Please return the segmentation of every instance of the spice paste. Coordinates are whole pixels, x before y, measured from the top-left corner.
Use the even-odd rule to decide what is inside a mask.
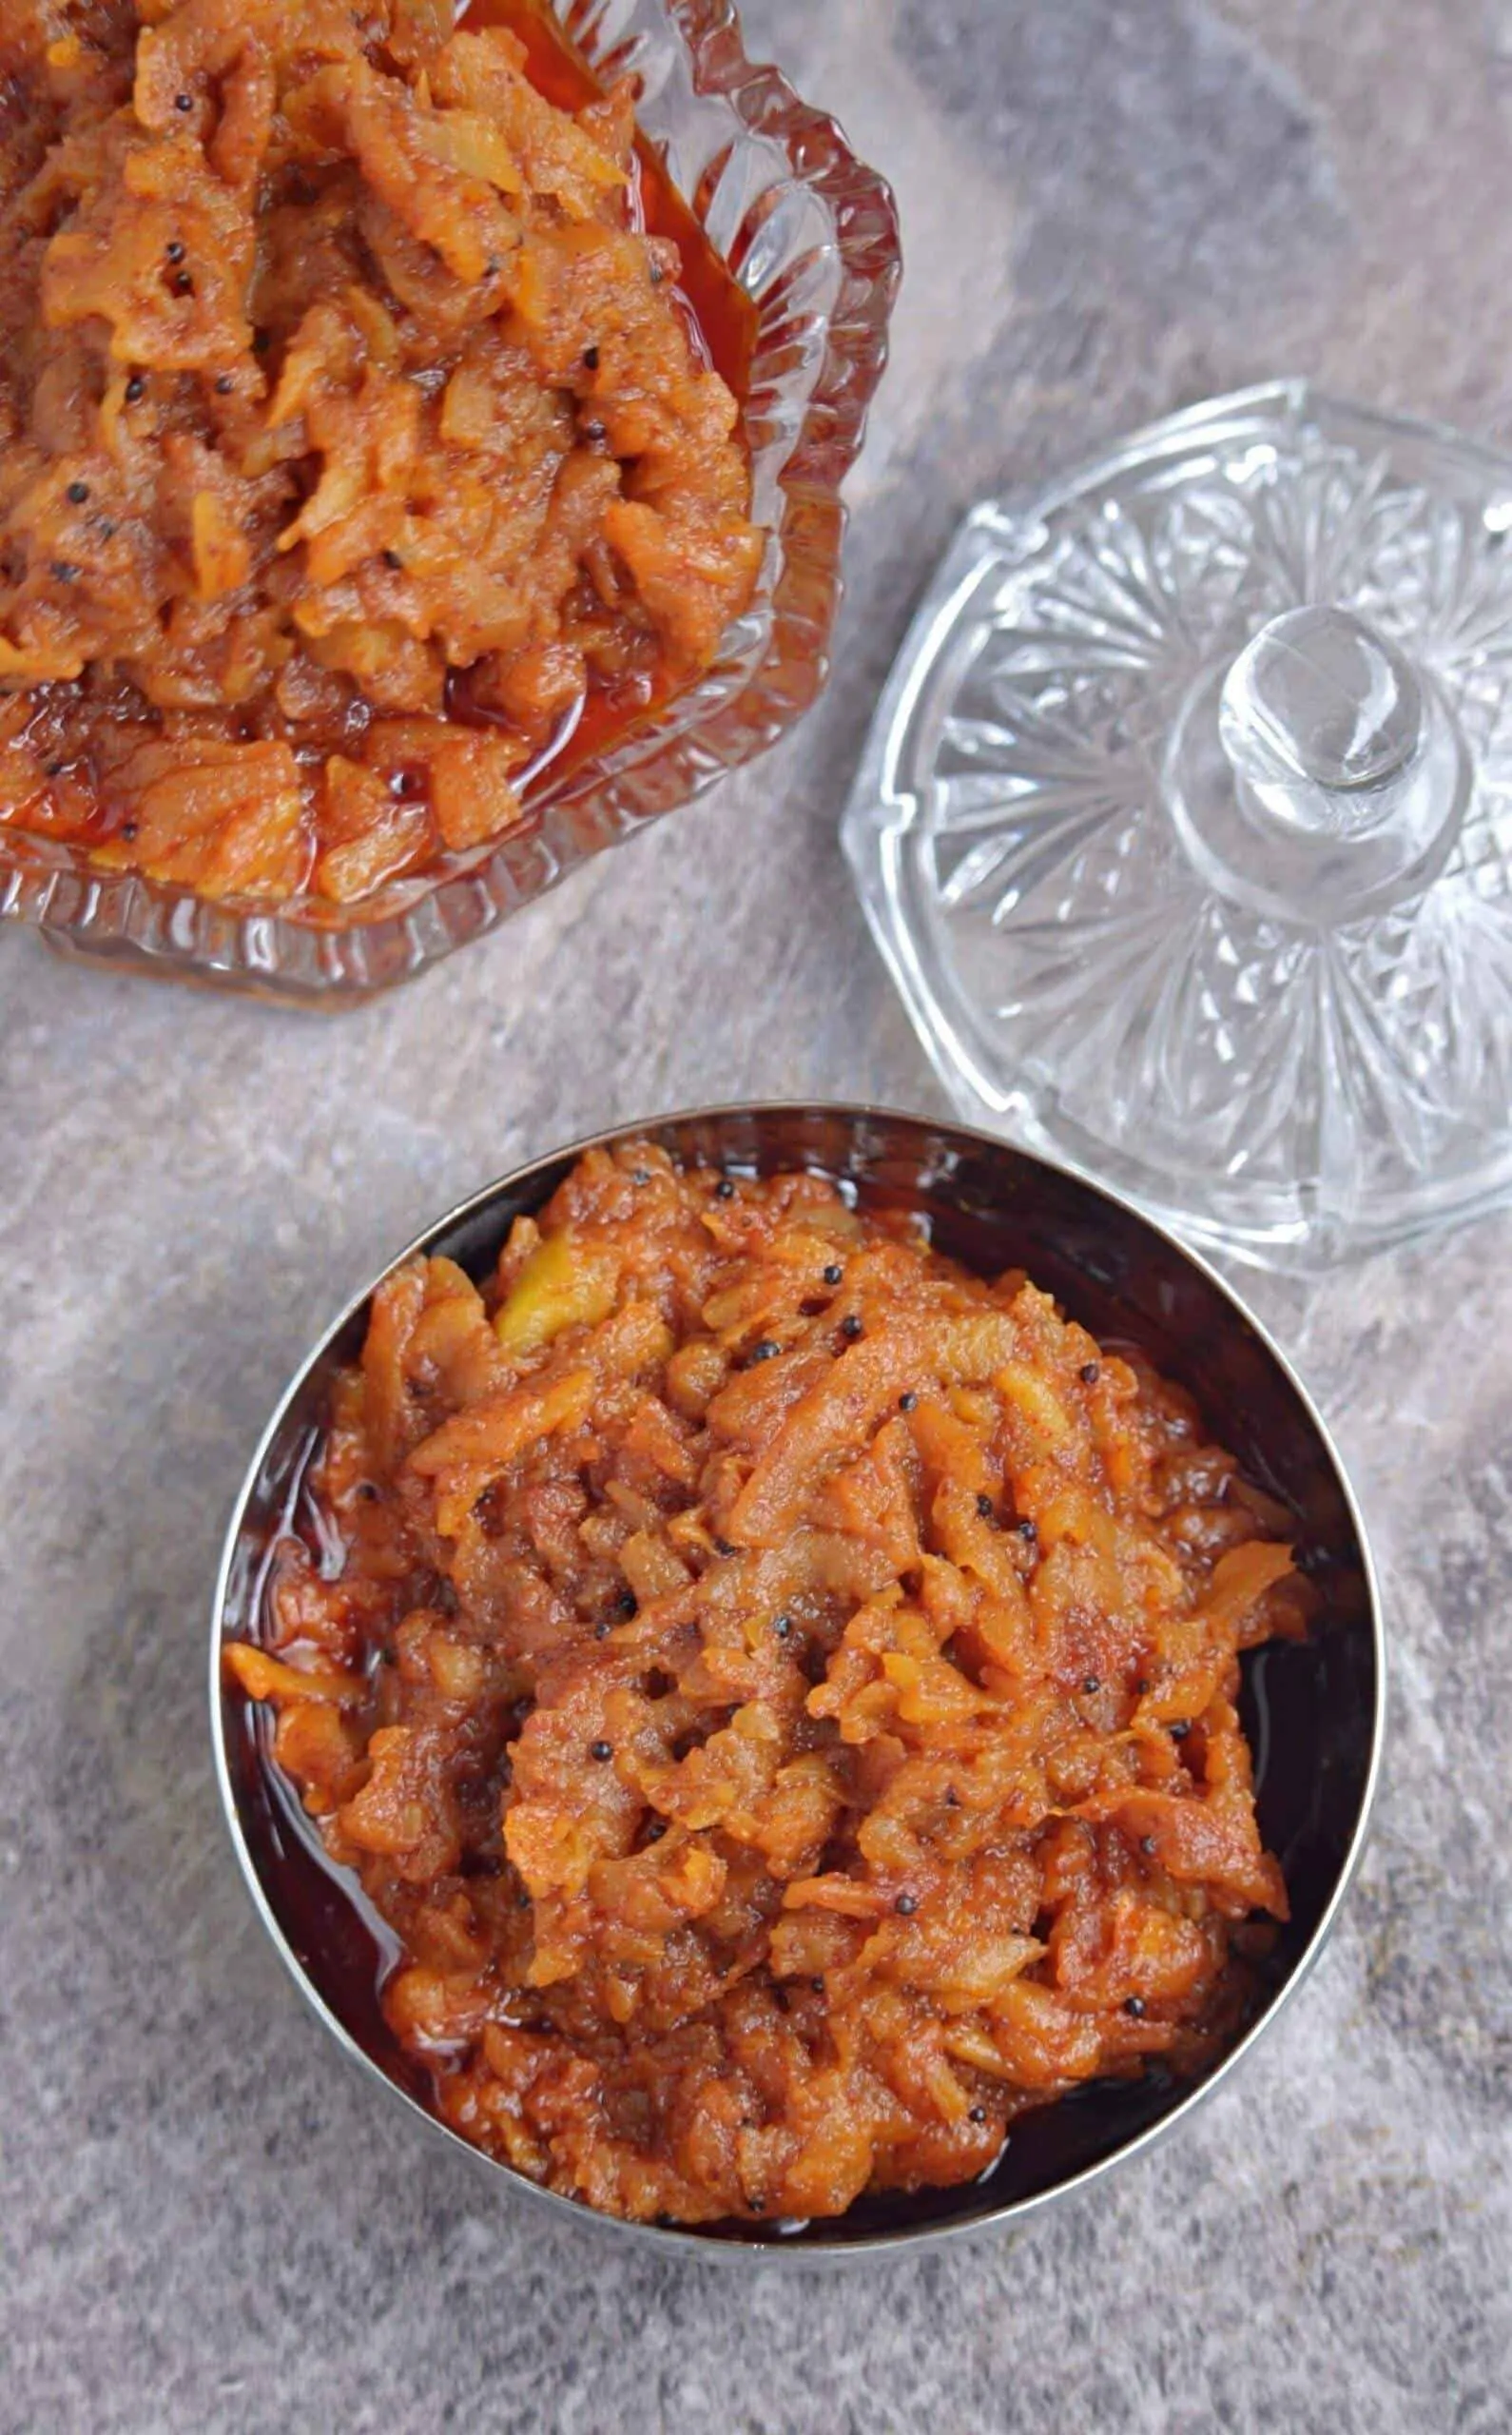
[[[206,896],[339,908],[503,834],[521,819],[520,779],[575,729],[580,752],[705,671],[753,590],[761,555],[736,398],[709,357],[743,378],[746,308],[636,143],[630,85],[598,95],[526,2],[482,9],[457,30],[444,0],[0,0],[0,821]]]

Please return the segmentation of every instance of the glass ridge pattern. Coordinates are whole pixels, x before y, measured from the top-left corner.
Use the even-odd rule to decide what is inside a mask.
[[[921,613],[880,712],[843,832],[864,906],[921,1037],[960,1111],[1111,1181],[1194,1237],[1269,1266],[1305,1271],[1512,1195],[1512,465],[1448,434],[1337,406],[1298,382],[1210,403],[1134,438],[1120,454],[1035,500],[988,503],[971,516]],[[1401,648],[1439,691],[1466,747],[1475,778],[1465,815],[1413,894],[1350,921],[1261,916],[1202,880],[1170,814],[1164,755],[1184,701],[1274,616],[1307,602],[1347,607]]]
[[[753,466],[754,516],[771,536],[756,596],[706,676],[527,805],[533,817],[495,846],[443,860],[351,908],[302,902],[276,910],[208,902],[184,889],[93,869],[81,852],[0,828],[0,915],[39,926],[54,945],[91,959],[285,999],[338,1005],[406,981],[545,892],[577,864],[683,805],[776,743],[811,705],[828,677],[827,648],[840,595],[843,481],[861,447],[868,407],[886,362],[887,328],[901,265],[896,210],[885,182],[857,162],[835,121],[805,107],[778,70],[746,60],[732,0],[550,0],[565,29],[602,79],[632,71],[642,82],[638,121],[700,224],[756,306],[758,326],[744,420]]]

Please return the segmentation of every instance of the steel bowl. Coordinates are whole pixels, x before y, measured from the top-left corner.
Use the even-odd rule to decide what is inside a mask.
[[[1363,1846],[1381,1752],[1385,1670],[1378,1596],[1359,1512],[1323,1421],[1284,1357],[1225,1283],[1203,1262],[1110,1193],[979,1132],[863,1107],[774,1104],[716,1108],[617,1129],[558,1152],[487,1188],[427,1230],[402,1256],[444,1254],[479,1277],[492,1267],[513,1219],[548,1200],[583,1151],[647,1137],[678,1158],[756,1176],[802,1166],[836,1180],[863,1205],[921,1212],[940,1247],[985,1275],[1021,1265],[1097,1336],[1132,1342],[1195,1396],[1213,1433],[1295,1515],[1298,1549],[1323,1593],[1323,1616],[1305,1644],[1273,1643],[1245,1656],[1243,1700],[1264,1840],[1283,1866],[1291,1906],[1248,2030],[1204,2079],[1177,2081],[1156,2069],[1135,2083],[1102,2081],[1018,2119],[992,2172],[966,2187],[862,2199],[840,2220],[684,2230],[620,2223],[546,2191],[470,2147],[428,2111],[423,2075],[390,2035],[378,2003],[384,1932],[349,1880],[328,1862],[298,1799],[270,1763],[267,1711],[224,1689],[221,1658],[226,1639],[257,1637],[272,1545],[298,1518],[305,1472],[320,1432],[333,1373],[359,1351],[373,1287],[349,1303],[299,1369],[267,1427],[235,1504],[214,1599],[209,1698],[217,1771],[232,1841],[262,1921],[300,1991],[345,2054],[430,2133],[458,2150],[504,2192],[640,2243],[708,2256],[851,2254],[919,2246],[1020,2219],[1153,2145],[1235,2071],[1306,1976],[1332,1926]]]

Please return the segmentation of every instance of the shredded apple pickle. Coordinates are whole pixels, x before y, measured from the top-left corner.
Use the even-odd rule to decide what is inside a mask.
[[[505,27],[455,28],[445,0],[0,0],[0,824],[87,848],[96,864],[223,898],[353,906],[384,885],[504,835],[523,818],[515,780],[578,719],[608,731],[705,671],[753,591],[761,555],[735,397],[711,367],[682,290],[679,244],[640,227],[632,90],[627,82],[573,112],[532,86],[527,48]]]
[[[834,2216],[864,2192],[961,2182],[991,2164],[1014,2116],[1095,2076],[1202,2066],[1239,2025],[1257,1948],[1288,1908],[1280,1869],[1261,1845],[1237,1704],[1240,1649],[1306,1628],[1308,1603],[1275,1509],[1205,1436],[1189,1399],[1129,1358],[1112,1356],[1019,1274],[986,1284],[933,1252],[900,1220],[854,1213],[828,1182],[796,1173],[760,1183],[679,1169],[655,1146],[587,1155],[538,1219],[521,1218],[482,1290],[444,1257],[410,1262],[378,1292],[360,1365],[341,1375],[315,1482],[345,1566],[328,1580],[296,1539],[280,1548],[264,1646],[226,1649],[233,1681],[278,1710],[272,1755],[403,1948],[382,1992],[391,2029],[431,2074],[436,2111],[468,2139],[538,2181],[620,2217],[677,2219]]]

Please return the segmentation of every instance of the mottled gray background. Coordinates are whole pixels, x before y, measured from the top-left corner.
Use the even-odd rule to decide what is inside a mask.
[[[1339,1429],[1384,1558],[1395,1657],[1393,1732],[1374,1848],[1329,1958],[1267,2048],[1183,2137],[1020,2236],[837,2276],[664,2267],[513,2212],[453,2159],[433,2155],[346,2074],[284,1981],[237,1883],[212,1797],[203,1700],[205,1602],[227,1503],[269,1403],[312,1332],[433,1212],[508,1165],[586,1128],[711,1096],[810,1092],[940,1104],[852,906],[834,829],[871,700],[925,570],[974,491],[1062,462],[1148,414],[1283,369],[1512,438],[1512,7],[1429,0],[750,0],[749,32],[839,112],[900,189],[911,254],[893,371],[854,490],[852,584],[832,694],[802,733],[765,764],[394,1001],[327,1023],[85,976],[14,931],[0,937],[0,1393],[4,2075],[0,2089],[0,2420],[5,2429],[692,2429],[882,2435],[908,2430],[1503,2429],[1512,2422],[1508,1966],[1512,1541],[1512,1218],[1301,1292],[1259,1293]]]

